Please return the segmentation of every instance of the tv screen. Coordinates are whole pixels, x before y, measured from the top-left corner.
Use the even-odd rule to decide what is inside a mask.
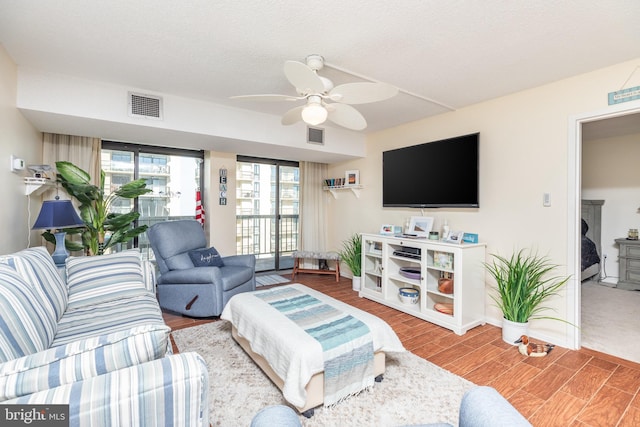
[[[442,207],[479,207],[479,133],[466,135],[383,152],[383,207],[393,207],[437,208]]]

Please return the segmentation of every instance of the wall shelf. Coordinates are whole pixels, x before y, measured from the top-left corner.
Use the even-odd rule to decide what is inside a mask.
[[[364,187],[361,185],[344,185],[342,186],[324,186],[323,189],[330,192],[334,198],[337,198],[337,193],[344,190],[351,190],[356,197],[359,198],[360,196],[360,190]]]
[[[25,191],[25,195],[29,196],[33,194],[38,195],[44,192],[50,187],[55,186],[55,182],[53,182],[49,179],[43,178],[39,178],[25,177],[24,182],[26,187]]]

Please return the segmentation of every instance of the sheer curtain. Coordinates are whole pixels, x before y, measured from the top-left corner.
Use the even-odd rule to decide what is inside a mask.
[[[327,241],[328,240],[326,222],[326,195],[322,188],[323,181],[326,177],[328,170],[327,164],[308,162],[300,162],[299,166],[300,172],[301,187],[300,196],[300,223],[298,240],[299,244],[299,250],[312,251],[326,251]]]
[[[55,173],[55,165],[56,161],[68,161],[88,172],[91,177],[91,183],[95,185],[99,185],[100,172],[101,168],[100,161],[101,139],[99,138],[43,133],[43,164],[50,165]],[[43,200],[49,200],[54,198],[60,192],[65,193],[62,187],[46,191],[43,195]]]
[[[43,163],[49,165],[55,170],[55,161],[68,161],[88,172],[91,177],[92,184],[99,185],[99,177],[101,168],[100,161],[100,154],[101,142],[100,138],[43,133]]]

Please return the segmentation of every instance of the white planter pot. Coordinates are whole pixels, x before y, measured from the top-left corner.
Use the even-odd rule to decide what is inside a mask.
[[[524,323],[514,322],[508,320],[503,318],[502,329],[502,339],[507,343],[513,345],[518,345],[514,343],[523,335],[529,335],[529,322]]]
[[[359,291],[361,287],[361,277],[359,276],[354,276],[352,279],[352,289],[355,291]]]

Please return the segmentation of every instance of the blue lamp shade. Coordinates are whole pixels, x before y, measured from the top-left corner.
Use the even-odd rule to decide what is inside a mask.
[[[43,202],[40,212],[32,229],[42,229],[57,230],[74,227],[81,227],[85,225],[83,221],[76,212],[70,200],[50,200]],[[56,246],[52,258],[57,266],[63,266],[69,254],[65,246],[65,240],[66,232],[62,231],[58,231],[54,233],[56,241]]]

